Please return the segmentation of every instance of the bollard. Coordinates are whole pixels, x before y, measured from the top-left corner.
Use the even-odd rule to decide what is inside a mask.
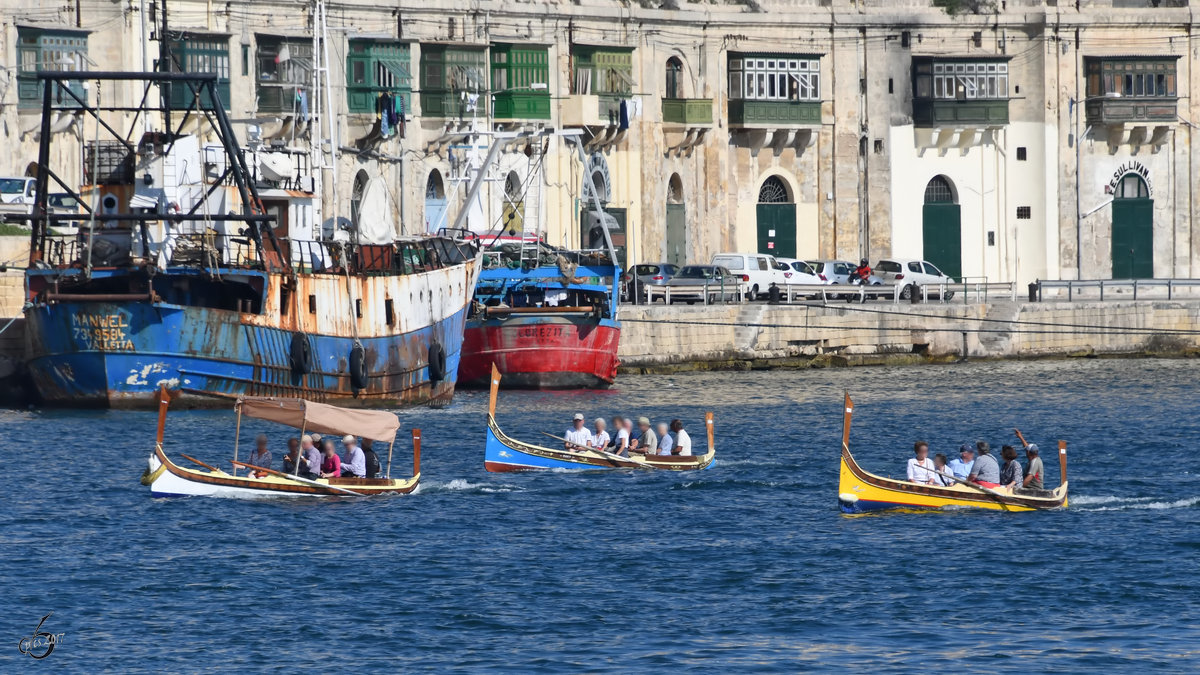
[[[768,304],[780,304],[781,293],[776,283],[772,282],[768,291]]]
[[[1032,303],[1038,301],[1038,296],[1039,286],[1038,282],[1031,282],[1028,286],[1028,301]]]
[[[920,303],[920,287],[914,283],[910,285],[910,302],[915,305]]]

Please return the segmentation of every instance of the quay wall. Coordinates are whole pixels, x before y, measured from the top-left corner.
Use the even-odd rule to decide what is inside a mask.
[[[1200,301],[1143,301],[1080,302],[894,305],[886,303],[816,306],[746,304],[717,306],[626,306],[621,308],[622,332],[619,355],[625,372],[656,371],[687,367],[713,368],[782,365],[842,365],[919,362],[961,358],[965,345],[970,358],[1021,358],[1096,355],[1181,355],[1200,351]]]

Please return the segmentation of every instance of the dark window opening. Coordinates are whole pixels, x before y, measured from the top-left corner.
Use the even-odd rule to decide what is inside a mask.
[[[888,91],[889,95],[894,93],[894,79],[889,77],[888,82]]]
[[[1031,219],[1031,207],[1027,206],[1018,206],[1017,209],[1017,219]]]
[[[279,291],[280,314],[283,318],[288,316],[291,302],[291,290],[285,286],[281,284]]]
[[[392,299],[388,298],[385,301],[385,321],[388,326],[395,326],[394,304]]]
[[[362,299],[355,299],[355,310],[357,318],[363,318],[362,307]]]
[[[308,310],[310,314],[316,314],[316,297],[313,293],[308,296]]]
[[[995,231],[988,231],[987,236],[987,245],[991,247],[995,246]]]
[[[1027,161],[1027,148],[1022,146],[1017,148],[1016,155],[1016,159],[1019,161]]]
[[[884,150],[884,144],[882,139],[874,139],[873,145],[874,147],[874,152],[877,154],[882,154]]]

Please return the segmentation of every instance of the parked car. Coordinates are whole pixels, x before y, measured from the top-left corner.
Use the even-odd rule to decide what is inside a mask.
[[[788,283],[793,284],[828,284],[828,282],[820,278],[807,262],[791,258],[778,258],[777,261],[788,268]]]
[[[748,287],[747,298],[753,300],[766,293],[772,283],[779,285],[787,283],[790,275],[773,256],[764,254],[726,253],[717,253],[710,262],[711,265],[720,266],[736,275],[740,275]]]
[[[69,193],[49,193],[46,198],[51,213],[79,215],[81,211],[80,205],[77,199]],[[57,221],[54,227],[55,231],[61,234],[71,235],[77,233],[81,221],[74,220],[72,221]]]
[[[636,297],[637,301],[644,301],[646,297],[645,286],[663,286],[678,272],[679,267],[673,264],[665,262],[657,262],[653,263],[644,263],[635,265],[622,276],[623,290],[626,300]]]
[[[832,285],[847,285],[851,283],[851,277],[857,268],[857,264],[843,260],[811,260],[806,262],[814,271],[822,282]],[[880,285],[884,283],[884,279],[878,275],[873,273],[868,280],[869,285]],[[849,300],[860,296],[856,294],[844,294],[839,296],[831,296],[835,299],[842,298]],[[869,297],[882,297],[882,294],[868,294]]]
[[[672,302],[683,300],[691,305],[698,301],[705,301],[710,304],[719,301],[739,301],[746,291],[746,283],[743,275],[734,274],[724,267],[715,265],[689,265],[683,267],[665,284],[670,291]]]
[[[35,200],[36,179],[27,177],[0,177],[0,203],[7,204],[32,205]]]
[[[884,259],[879,262],[875,269],[886,282],[902,285],[901,298],[910,300],[914,285],[925,286],[930,285],[935,286],[945,283],[955,283],[954,279],[943,273],[933,264],[923,260],[907,259]],[[955,293],[947,292],[944,299],[948,300],[952,298]],[[932,290],[931,295],[938,295],[940,291]]]

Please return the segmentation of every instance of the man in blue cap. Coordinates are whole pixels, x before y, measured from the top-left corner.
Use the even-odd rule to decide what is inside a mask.
[[[970,474],[975,462],[975,450],[970,444],[963,444],[960,448],[960,457],[950,461],[947,466],[955,477],[966,480]]]

